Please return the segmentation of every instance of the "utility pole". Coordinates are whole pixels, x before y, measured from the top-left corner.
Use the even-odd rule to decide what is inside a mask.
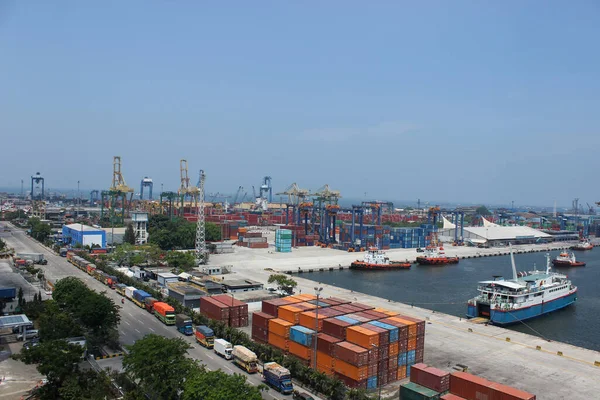
[[[317,297],[317,307],[315,310],[315,332],[313,341],[314,349],[314,370],[317,371],[317,352],[318,330],[318,321],[319,299],[321,292],[324,289],[321,287],[314,287],[315,293]]]

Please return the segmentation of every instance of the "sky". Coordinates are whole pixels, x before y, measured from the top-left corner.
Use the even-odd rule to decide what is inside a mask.
[[[39,170],[50,188],[63,188],[108,189],[112,178],[112,156],[121,156],[124,179],[138,191],[142,177],[151,176],[157,189],[176,190],[179,185],[179,159],[188,159],[192,183],[197,181],[199,168],[206,170],[206,192],[234,193],[239,186],[258,187],[264,175],[271,175],[275,193],[294,183],[313,191],[327,183],[346,197],[368,197],[382,200],[411,199],[500,204],[570,205],[575,196],[587,202],[599,201],[597,156],[600,148],[600,2],[516,1],[494,2],[462,1],[237,1],[225,2],[136,0],[120,1],[1,1],[0,6],[0,187],[18,187]]]

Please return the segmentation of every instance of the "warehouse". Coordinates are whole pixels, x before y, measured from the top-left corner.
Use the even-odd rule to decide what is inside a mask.
[[[200,308],[200,299],[205,293],[187,283],[181,283],[169,283],[168,286],[169,296],[175,299],[181,303],[185,307],[191,308],[193,309]]]
[[[78,244],[84,247],[87,246],[91,247],[94,246],[98,246],[101,248],[106,248],[106,232],[100,228],[97,228],[81,224],[70,224],[68,225],[63,225],[62,230],[62,239],[63,243],[72,246],[72,247]]]
[[[230,293],[239,292],[243,292],[259,290],[263,290],[263,284],[259,282],[247,279],[245,280],[223,280],[221,283],[224,288]]]
[[[538,243],[542,241],[552,241],[552,236],[539,230],[524,226],[501,226],[494,224],[489,226],[479,227],[464,227],[464,235],[463,239],[464,243],[474,245],[505,246],[509,244],[525,244]],[[440,234],[441,241],[454,241],[456,228],[443,230]]]

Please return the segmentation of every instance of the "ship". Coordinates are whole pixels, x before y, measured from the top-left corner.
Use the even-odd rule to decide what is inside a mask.
[[[577,261],[574,253],[561,252],[552,262],[554,267],[582,267],[586,265],[586,263],[581,261]]]
[[[511,258],[513,279],[507,280],[501,278],[479,282],[478,287],[479,295],[469,300],[467,306],[467,318],[474,318],[481,317],[489,319],[490,323],[498,325],[509,325],[541,316],[566,307],[576,302],[577,298],[577,287],[563,274],[551,272],[550,254],[546,255],[547,263],[545,272],[536,270],[517,274],[514,260],[514,256],[511,247]]]
[[[369,247],[364,256],[363,261],[358,260],[350,264],[350,269],[367,270],[385,270],[408,269],[411,267],[411,262],[391,261],[384,252],[375,247]]]
[[[442,246],[431,245],[426,247],[425,251],[423,253],[424,255],[416,257],[416,262],[421,265],[440,265],[455,264],[459,262],[458,257],[447,257],[444,250]]]
[[[590,243],[588,239],[581,239],[580,242],[575,245],[571,247],[571,250],[582,250],[580,251],[587,250],[592,250],[594,246]]]

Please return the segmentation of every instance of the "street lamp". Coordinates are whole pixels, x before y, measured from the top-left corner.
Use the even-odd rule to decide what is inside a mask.
[[[317,368],[317,345],[318,325],[318,321],[319,299],[321,292],[324,289],[321,287],[314,287],[315,292],[317,299],[317,307],[315,311],[316,313],[315,321],[315,325],[314,346],[314,369],[316,372]]]
[[[378,398],[378,400],[381,400],[382,382],[379,381],[379,377],[377,383],[379,387]],[[383,361],[378,360],[378,371],[382,369],[381,367],[383,363],[381,362]],[[377,348],[377,345],[373,344],[370,345],[374,348]]]

